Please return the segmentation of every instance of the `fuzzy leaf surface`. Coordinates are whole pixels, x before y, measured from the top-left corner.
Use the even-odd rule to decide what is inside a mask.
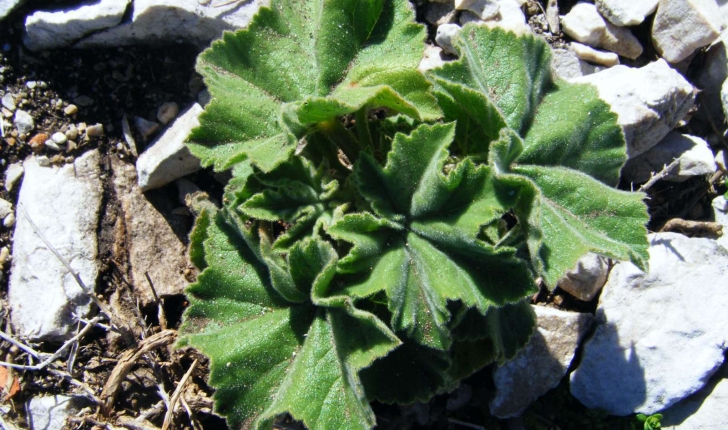
[[[232,428],[270,429],[276,416],[286,412],[312,429],[339,429],[344,415],[351,429],[371,429],[376,422],[358,375],[360,370],[391,351],[400,341],[372,314],[354,308],[346,297],[328,297],[327,306],[314,306],[311,302],[293,303],[284,299],[270,284],[266,265],[256,258],[234,227],[227,222],[222,212],[213,213],[206,210],[199,217],[198,229],[207,228],[203,243],[206,268],[188,289],[191,305],[186,312],[180,344],[195,346],[211,358],[210,383],[216,387],[215,402],[216,411],[225,416]],[[336,254],[329,245],[319,240],[304,240],[290,250],[289,275],[299,290],[325,290],[335,270]]]
[[[352,243],[352,249],[339,263],[339,271],[345,278],[343,292],[358,297],[367,297],[380,291],[386,291],[392,316],[391,326],[422,345],[444,351],[450,344],[448,301],[459,300],[485,314],[489,308],[516,301],[533,291],[534,285],[526,266],[516,258],[512,249],[495,247],[476,239],[481,226],[504,213],[515,200],[516,190],[496,187],[487,165],[478,167],[467,160],[452,168],[447,175],[443,171],[448,147],[453,139],[454,125],[421,125],[409,137],[399,133],[395,138],[385,168],[380,167],[371,157],[363,156],[355,168],[355,181],[360,192],[370,204],[377,216],[367,213],[347,214],[327,230],[332,237]]]
[[[423,51],[424,29],[415,22],[408,0],[375,0],[363,2],[356,0],[281,0],[273,2],[271,8],[262,8],[246,30],[226,34],[198,57],[197,71],[203,75],[213,99],[200,117],[201,126],[193,130],[189,138],[189,147],[205,166],[214,165],[216,170],[223,170],[247,158],[264,171],[270,171],[291,156],[300,139],[317,130],[314,124],[367,107],[386,107],[420,119],[430,120],[441,116],[427,80],[415,70]]]

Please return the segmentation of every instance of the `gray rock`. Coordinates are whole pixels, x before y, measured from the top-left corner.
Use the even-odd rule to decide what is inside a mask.
[[[558,281],[558,287],[580,300],[585,301],[590,301],[597,295],[606,282],[609,271],[609,259],[600,255],[589,253],[577,261],[576,267],[566,273],[564,277]]]
[[[508,31],[512,31],[519,35],[526,34],[531,34],[530,26],[526,22],[526,18],[522,9],[522,3],[518,0],[497,0],[499,7],[499,12],[495,17],[485,22],[485,25],[492,27],[497,27],[502,28]]]
[[[436,43],[442,48],[443,52],[454,55],[458,55],[457,51],[452,44],[452,39],[461,31],[461,27],[456,24],[447,23],[447,24],[438,25],[435,39]]]
[[[432,45],[426,45],[424,52],[423,57],[417,69],[424,72],[444,65],[446,61],[442,59],[441,53],[443,52],[442,48]]]
[[[195,172],[200,169],[199,160],[192,155],[184,144],[191,130],[199,125],[198,117],[203,111],[202,107],[195,103],[176,119],[172,125],[143,153],[139,157],[136,164],[139,184],[142,190],[146,191],[163,186],[174,180]]]
[[[699,48],[709,45],[720,37],[722,20],[715,18],[722,16],[715,0],[660,0],[652,27],[652,39],[656,50],[664,59],[671,63],[676,63],[686,58]]]
[[[27,0],[0,0],[0,21],[4,19],[7,15]]]
[[[99,269],[98,252],[96,233],[102,196],[102,185],[99,166],[100,158],[98,150],[86,152],[71,164],[60,167],[42,167],[34,156],[24,162],[25,176],[18,197],[19,210],[17,224],[14,232],[13,261],[8,290],[8,303],[12,311],[11,320],[17,334],[35,341],[57,341],[65,338],[76,328],[76,321],[72,314],[84,317],[89,315],[91,306],[88,294],[93,292]],[[42,236],[65,258],[91,291],[85,291],[79,286],[63,264],[48,248],[21,209],[26,212]]]
[[[69,46],[76,41],[89,34],[118,25],[121,22],[130,0],[102,0],[98,3],[82,6],[77,6],[71,9],[58,12],[52,12],[38,11],[27,17],[25,25],[24,45],[31,50],[45,50]]]
[[[565,49],[552,49],[552,62],[551,64],[552,76],[567,80],[595,73],[603,69],[599,66],[595,66],[579,59],[579,57],[572,51]]]
[[[466,10],[470,11],[476,15],[482,20],[486,21],[494,18],[498,15],[500,7],[498,0],[454,0],[454,7],[458,10]]]
[[[159,124],[153,121],[147,120],[141,117],[134,117],[134,122],[135,126],[144,139],[146,139],[153,134],[159,129]]]
[[[613,268],[602,293],[597,311],[597,327],[593,337],[586,342],[581,363],[571,376],[571,393],[585,406],[622,416],[637,412],[652,414],[668,407],[700,389],[722,363],[724,350],[728,342],[728,295],[726,291],[728,275],[728,251],[711,239],[686,237],[675,233],[657,233],[649,235],[650,247],[649,273],[644,273],[631,263],[621,262]]]
[[[224,30],[232,31],[246,27],[261,6],[266,6],[270,4],[269,0],[256,0],[235,2],[219,7],[210,2],[203,4],[198,0],[135,0],[131,21],[106,30],[95,33],[78,42],[75,46],[83,48],[102,46],[111,46],[132,45],[142,43],[166,43],[184,41],[201,47],[206,46],[213,40],[220,37]]]
[[[581,44],[577,42],[572,42],[569,46],[570,50],[581,60],[600,65],[610,67],[618,65],[619,61],[618,55],[612,52],[602,51],[598,50],[586,45]]]
[[[637,25],[643,22],[646,17],[650,15],[656,10],[659,0],[641,0],[637,1],[631,0],[595,0],[596,6],[600,14],[612,23],[618,26],[630,26]]]
[[[35,128],[34,120],[30,114],[23,110],[18,109],[15,113],[14,118],[14,125],[20,134],[27,134]]]
[[[618,123],[622,126],[627,144],[628,157],[634,157],[649,150],[667,135],[688,112],[694,103],[695,95],[692,85],[662,59],[639,68],[632,68],[624,66],[616,66],[594,74],[574,79],[573,82],[588,83],[596,85],[600,98],[610,104],[611,110],[618,115]]]
[[[135,293],[143,305],[154,303],[154,296],[146,277],[147,273],[154,285],[157,295],[163,298],[171,295],[182,294],[184,289],[189,283],[183,274],[189,265],[186,253],[187,244],[180,238],[186,238],[187,232],[186,220],[172,213],[175,199],[164,193],[151,191],[145,196],[137,184],[137,175],[134,166],[126,163],[116,157],[112,157],[113,181],[115,191],[120,203],[123,215],[117,222],[124,225],[117,225],[117,230],[124,236],[128,245],[128,260],[131,267],[130,273]]]
[[[728,426],[728,380],[722,379],[711,383],[695,395],[675,405],[663,413],[662,428],[676,430],[725,430]]]
[[[713,218],[714,220],[719,223],[723,226],[722,235],[716,240],[718,244],[722,246],[726,249],[728,249],[728,202],[723,195],[717,197],[712,200]]]
[[[173,102],[166,102],[159,107],[157,111],[157,119],[164,125],[168,124],[171,120],[175,118],[179,112],[179,107],[177,103]]]
[[[12,191],[17,183],[23,175],[24,170],[21,164],[17,163],[11,163],[8,167],[5,173],[5,189],[8,191]]]
[[[684,135],[678,132],[672,131],[662,141],[646,152],[628,160],[621,172],[622,178],[633,183],[643,183],[650,179],[652,173],[658,173],[663,170],[664,166],[670,165],[674,160],[679,160],[678,165],[672,168],[663,180],[680,182],[695,176],[711,174],[717,170],[714,156],[706,141],[696,136]]]
[[[434,25],[438,26],[443,24],[450,23],[455,19],[456,13],[454,5],[451,3],[429,3],[425,12],[425,20]]]
[[[579,1],[561,20],[564,32],[579,42],[597,48],[602,48],[628,58],[635,59],[642,53],[642,46],[634,35],[627,29],[616,26],[602,18],[594,4]]]
[[[2,97],[2,106],[11,111],[14,111],[16,108],[15,100],[13,94],[9,92]]]
[[[518,417],[536,399],[558,385],[566,373],[574,356],[576,349],[593,322],[593,316],[589,314],[567,312],[540,306],[533,306],[538,318],[537,329],[528,344],[512,359],[495,369],[493,375],[496,391],[496,395],[489,405],[491,413],[500,418]]]
[[[34,397],[28,403],[28,419],[31,430],[61,430],[66,428],[68,418],[75,415],[82,409],[90,404],[88,400],[80,396],[72,397],[61,395]]]

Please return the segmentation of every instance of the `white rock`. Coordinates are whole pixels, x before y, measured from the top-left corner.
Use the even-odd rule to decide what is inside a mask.
[[[499,5],[499,12],[495,17],[485,22],[485,26],[502,28],[508,31],[512,31],[518,35],[528,34],[532,33],[530,27],[526,22],[526,18],[521,7],[522,5],[518,0],[497,0]]]
[[[668,176],[662,179],[669,181],[680,182],[695,176],[711,174],[716,171],[716,165],[713,153],[705,140],[695,136],[687,135],[672,131],[662,141],[646,152],[628,160],[621,172],[622,178],[629,182],[636,183],[644,183],[651,177],[652,173],[659,173],[665,166],[671,164],[675,159],[679,160],[678,165],[671,169]]]
[[[43,236],[70,264],[93,294],[99,268],[96,232],[102,196],[98,150],[93,150],[76,159],[72,165],[46,168],[39,165],[35,157],[31,157],[24,162],[25,176],[18,196],[18,207],[23,208]],[[14,233],[13,262],[8,291],[8,303],[12,310],[11,321],[18,335],[35,340],[59,340],[65,338],[77,327],[73,314],[83,317],[88,316],[91,306],[87,293],[76,282],[72,275],[39,237],[25,215],[20,211]]]
[[[75,415],[84,407],[89,405],[89,401],[82,397],[71,397],[60,395],[55,396],[33,397],[28,403],[28,419],[31,430],[61,430],[66,428],[68,418]]]
[[[3,226],[7,228],[11,228],[15,226],[16,219],[14,213],[9,213],[3,220]]]
[[[643,22],[646,17],[650,15],[656,10],[659,0],[596,0],[596,6],[600,14],[612,23],[618,26],[630,26],[637,25]]]
[[[25,111],[19,109],[15,112],[14,119],[14,125],[20,134],[26,134],[33,130],[35,126],[34,121],[31,115]]]
[[[144,139],[146,139],[153,134],[159,129],[159,124],[155,122],[147,120],[141,117],[134,117],[134,122],[137,129]]]
[[[2,105],[2,106],[11,111],[14,111],[16,108],[15,100],[13,94],[9,92],[3,96],[1,101]]]
[[[564,277],[558,281],[558,287],[567,292],[578,299],[584,301],[590,301],[597,295],[606,282],[609,271],[609,262],[608,258],[592,253],[589,253],[577,261],[576,267],[566,273]]]
[[[713,214],[713,219],[719,223],[723,226],[722,235],[716,240],[718,244],[722,246],[726,249],[728,249],[728,202],[723,195],[718,197],[714,198],[712,202]]]
[[[195,103],[176,119],[172,125],[143,153],[139,157],[136,164],[139,186],[145,191],[163,186],[172,181],[192,173],[200,169],[199,160],[192,155],[184,144],[191,130],[200,125],[198,117],[203,111],[202,107]]]
[[[27,0],[0,0],[0,21],[4,18],[11,12]]]
[[[658,233],[649,235],[650,247],[649,273],[645,273],[629,262],[618,263],[612,270],[602,293],[597,311],[597,328],[592,338],[586,342],[581,363],[571,376],[571,393],[585,406],[622,416],[637,412],[651,414],[666,408],[700,389],[722,363],[724,350],[728,342],[728,283],[728,251],[711,239],[686,237],[675,233]]]
[[[551,66],[552,74],[556,79],[556,77],[567,80],[595,73],[603,69],[602,67],[592,65],[582,60],[572,51],[565,49],[552,49],[552,59]]]
[[[478,16],[481,20],[488,20],[496,17],[500,9],[500,5],[498,0],[455,0],[454,5],[456,10],[467,10],[472,12]]]
[[[436,43],[442,48],[443,52],[455,55],[457,55],[457,51],[452,44],[452,39],[461,31],[461,27],[456,24],[443,24],[438,26],[435,39]]]
[[[13,213],[12,204],[4,199],[0,198],[0,219],[3,219],[9,215]]]
[[[595,48],[602,48],[628,58],[635,59],[642,53],[642,46],[634,35],[627,29],[616,26],[609,22],[604,20],[597,10],[595,4],[580,2],[573,7],[569,13],[562,17],[562,25],[564,32],[579,42],[586,44]]]
[[[68,139],[64,133],[60,132],[56,132],[51,136],[51,140],[58,145],[64,145],[67,141]]]
[[[182,272],[189,266],[186,251],[187,245],[179,239],[187,235],[186,224],[187,220],[171,214],[176,204],[176,196],[171,196],[160,192],[143,194],[137,183],[137,175],[134,166],[112,156],[111,163],[114,174],[113,184],[123,214],[117,222],[124,225],[117,225],[117,230],[126,240],[128,252],[128,261],[131,267],[131,277],[135,295],[140,299],[142,305],[153,303],[155,298],[146,278],[147,274],[153,282],[157,294],[163,298],[171,295],[182,294],[184,289],[189,283]]]
[[[450,2],[448,3],[429,3],[425,12],[425,20],[430,23],[436,26],[448,23],[452,23],[455,19],[456,13],[454,5]]]
[[[8,167],[5,173],[5,189],[8,191],[12,191],[14,187],[23,175],[24,171],[23,166],[19,163],[11,163]]]
[[[670,132],[687,113],[692,106],[695,98],[693,87],[677,72],[670,68],[664,60],[659,60],[640,68],[631,68],[624,66],[616,66],[594,74],[574,79],[573,82],[589,83],[596,86],[601,99],[610,104],[611,110],[618,115],[618,123],[622,126],[627,144],[627,153],[630,158],[643,153],[655,145]]]
[[[716,155],[714,160],[718,169],[725,173],[728,172],[728,156],[727,158],[728,153],[727,153],[723,150],[719,150]]]
[[[515,357],[494,370],[493,377],[496,388],[496,395],[490,403],[490,412],[498,418],[507,418],[519,416],[532,402],[551,389],[557,386],[566,373],[574,356],[576,349],[593,322],[592,314],[567,312],[540,306],[533,306],[538,318],[536,331],[528,343]]]
[[[652,27],[652,39],[656,50],[667,62],[676,63],[686,58],[696,50],[710,44],[719,38],[721,29],[721,20],[716,18],[722,15],[715,0],[660,0]]]
[[[76,46],[82,48],[98,46],[109,46],[132,45],[142,43],[158,43],[184,41],[200,46],[207,46],[212,40],[217,38],[226,30],[233,31],[247,26],[261,6],[266,6],[270,4],[269,0],[257,0],[234,2],[229,2],[224,6],[216,7],[214,3],[201,4],[200,0],[135,0],[133,15],[130,22],[91,35],[79,42]]]
[[[581,60],[609,67],[615,66],[619,64],[619,59],[617,54],[611,52],[601,51],[580,43],[573,42],[569,45],[571,50]]]
[[[50,165],[50,160],[47,156],[43,155],[42,156],[38,156],[36,159],[38,165],[42,167],[49,167]]]
[[[130,1],[126,0],[102,0],[94,4],[72,8],[64,11],[54,12],[39,11],[34,13],[26,18],[24,42],[25,46],[32,50],[45,50],[69,46],[86,35],[118,25],[121,21]]]
[[[426,45],[424,52],[423,57],[417,69],[423,72],[436,68],[444,65],[446,61],[441,58],[442,48],[432,45]]]
[[[725,430],[728,426],[728,379],[723,379],[711,383],[694,396],[673,406],[664,412],[661,422],[664,429],[677,430]]]
[[[166,102],[159,107],[157,111],[157,118],[161,123],[165,125],[175,118],[179,112],[179,107],[177,103],[173,102]]]

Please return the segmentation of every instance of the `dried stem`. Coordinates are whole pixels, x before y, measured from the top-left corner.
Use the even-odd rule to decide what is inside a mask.
[[[187,381],[191,375],[199,361],[195,360],[194,361],[188,370],[182,378],[178,384],[171,398],[169,406],[165,415],[162,430],[168,430],[168,429],[172,422],[174,411],[183,389]]]

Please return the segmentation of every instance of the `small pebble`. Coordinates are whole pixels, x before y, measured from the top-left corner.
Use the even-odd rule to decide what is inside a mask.
[[[11,203],[1,198],[0,199],[0,218],[4,218],[13,213],[12,207]]]
[[[102,124],[94,124],[96,125],[87,126],[86,131],[87,136],[92,137],[100,137],[104,135],[104,128]]]
[[[78,124],[77,127],[79,133],[83,133],[86,131],[87,125],[85,122],[82,122]]]
[[[5,137],[5,142],[10,146],[15,146],[15,145],[17,142],[15,138],[11,137],[7,137],[6,139]]]
[[[12,213],[5,217],[3,221],[3,225],[8,228],[10,228],[14,227],[16,221],[15,217],[16,216]]]
[[[59,145],[62,145],[66,143],[68,139],[66,135],[65,134],[60,132],[56,132],[51,136],[51,140],[55,143]]]
[[[2,266],[9,261],[10,257],[10,252],[8,246],[3,246],[5,247],[0,248],[0,266]]]
[[[61,147],[51,139],[49,139],[45,141],[45,146],[49,149],[53,151],[59,152],[61,151]]]
[[[2,113],[5,118],[10,118],[13,116],[13,112],[12,111],[8,109],[3,107],[2,109]]]
[[[14,163],[9,165],[5,173],[5,188],[7,191],[11,191],[23,175],[24,169],[20,163]]]
[[[10,93],[6,93],[2,98],[2,105],[7,109],[13,112],[16,108],[15,100],[12,94]]]
[[[36,88],[37,84],[37,82],[35,81],[30,81],[26,82],[26,87],[32,90]]]
[[[65,115],[70,116],[75,115],[78,111],[78,107],[72,103],[64,108],[64,113]]]
[[[73,140],[77,139],[79,134],[79,130],[77,128],[74,124],[71,124],[65,132],[65,135],[68,140]]]
[[[38,156],[37,158],[37,162],[39,166],[46,167],[50,166],[50,161],[48,157],[46,156]]]
[[[45,146],[47,140],[49,140],[49,135],[45,133],[38,133],[32,137],[28,143],[30,147],[33,151],[37,153],[43,150]]]
[[[23,110],[16,110],[14,117],[14,124],[17,130],[21,134],[26,134],[33,130],[35,126],[34,121],[31,115],[27,112]]]
[[[160,125],[155,122],[149,121],[140,117],[135,117],[134,122],[137,129],[144,139],[146,139],[155,132],[156,132]]]
[[[77,147],[77,143],[73,140],[69,140],[67,141],[66,152],[70,152],[76,149]]]
[[[171,120],[175,118],[179,112],[179,107],[177,103],[173,102],[166,102],[160,106],[157,112],[157,119],[164,125],[168,124]]]
[[[74,103],[83,107],[86,107],[91,105],[94,103],[93,99],[85,95],[82,95],[75,98],[74,99]]]
[[[50,158],[51,165],[52,164],[60,164],[64,162],[65,160],[65,159],[62,155],[58,154],[57,154]]]

